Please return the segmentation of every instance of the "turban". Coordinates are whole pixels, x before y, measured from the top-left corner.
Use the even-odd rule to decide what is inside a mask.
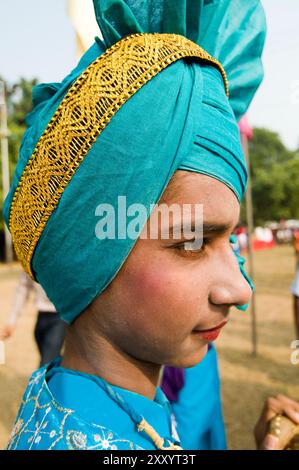
[[[152,205],[157,203],[176,170],[183,169],[211,176],[228,185],[241,203],[246,188],[247,168],[241,147],[236,117],[245,112],[262,77],[260,56],[264,38],[264,17],[259,1],[244,2],[238,1],[176,1],[175,7],[172,1],[94,0],[96,15],[104,40],[97,38],[76,67],[60,84],[41,84],[33,89],[33,110],[27,117],[28,127],[24,135],[11,188],[4,205],[4,218],[11,232],[17,255],[26,271],[41,284],[63,319],[69,324],[105,289],[117,274],[132,249],[151,211]],[[126,207],[137,202],[147,210],[144,219],[136,231],[136,237],[98,238],[95,233],[98,205],[104,203],[114,208],[118,207],[120,195],[126,196]],[[240,269],[253,288],[243,268],[244,259],[238,257]],[[116,233],[123,230],[123,222],[116,220]],[[229,85],[231,101],[227,97]],[[223,70],[227,63],[228,74]]]

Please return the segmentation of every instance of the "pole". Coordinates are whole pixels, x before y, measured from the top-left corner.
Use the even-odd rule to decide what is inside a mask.
[[[252,236],[254,229],[253,213],[252,194],[251,176],[250,167],[250,161],[248,147],[248,139],[245,133],[241,133],[241,140],[246,161],[248,172],[248,176],[246,196],[246,214],[248,230],[248,255],[249,271],[249,275],[254,283],[254,260],[253,253]],[[251,318],[252,330],[252,355],[257,357],[257,329],[256,306],[256,302],[255,291],[252,294],[252,299],[250,305]]]
[[[5,95],[5,85],[3,81],[0,81],[0,129],[1,151],[2,177],[3,198],[3,202],[9,190],[10,183],[9,178],[9,169],[8,146],[8,140],[7,113]],[[4,225],[5,247],[5,258],[6,262],[11,263],[13,259],[12,241],[10,233],[5,224]]]

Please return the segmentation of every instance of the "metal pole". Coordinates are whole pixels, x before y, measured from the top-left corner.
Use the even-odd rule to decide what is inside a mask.
[[[241,133],[241,140],[246,160],[248,170],[248,174],[247,189],[245,197],[246,197],[246,214],[248,230],[248,251],[249,275],[254,283],[254,260],[253,251],[252,236],[254,229],[253,213],[252,194],[251,176],[250,165],[250,161],[248,147],[248,140],[246,134]],[[256,301],[255,292],[253,292],[251,301],[250,306],[251,317],[252,331],[252,352],[253,356],[257,356],[257,329],[256,306]]]
[[[5,97],[5,85],[3,81],[0,81],[0,129],[1,151],[2,175],[3,202],[8,192],[10,184],[9,171],[8,144],[8,140],[7,113]],[[4,223],[5,246],[5,258],[6,262],[11,263],[13,259],[12,241],[10,233],[5,224]]]

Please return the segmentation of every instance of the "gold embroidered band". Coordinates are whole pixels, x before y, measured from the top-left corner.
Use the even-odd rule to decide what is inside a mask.
[[[222,74],[227,96],[228,94],[228,83],[226,75],[221,64],[195,43],[180,35],[159,33],[137,33],[123,38],[107,50],[86,68],[67,92],[48,124],[26,166],[15,191],[11,206],[9,224],[16,253],[25,271],[34,279],[31,267],[31,261],[35,248],[48,220],[58,204],[64,190],[82,161],[100,134],[121,106],[145,84],[169,65],[182,58],[191,57],[216,66]]]

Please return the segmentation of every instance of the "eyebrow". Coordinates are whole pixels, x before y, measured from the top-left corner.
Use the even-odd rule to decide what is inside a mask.
[[[234,231],[237,226],[239,222],[240,221],[238,221],[232,230],[231,229],[231,224],[229,223],[223,223],[207,222],[203,223],[202,227],[203,229],[203,234],[207,235],[208,234],[213,234],[222,235],[228,231],[230,230]],[[182,232],[183,226],[181,225],[175,225],[169,227],[169,230],[180,230],[180,228]],[[195,222],[191,223],[190,230],[194,233],[196,228],[194,223]]]

